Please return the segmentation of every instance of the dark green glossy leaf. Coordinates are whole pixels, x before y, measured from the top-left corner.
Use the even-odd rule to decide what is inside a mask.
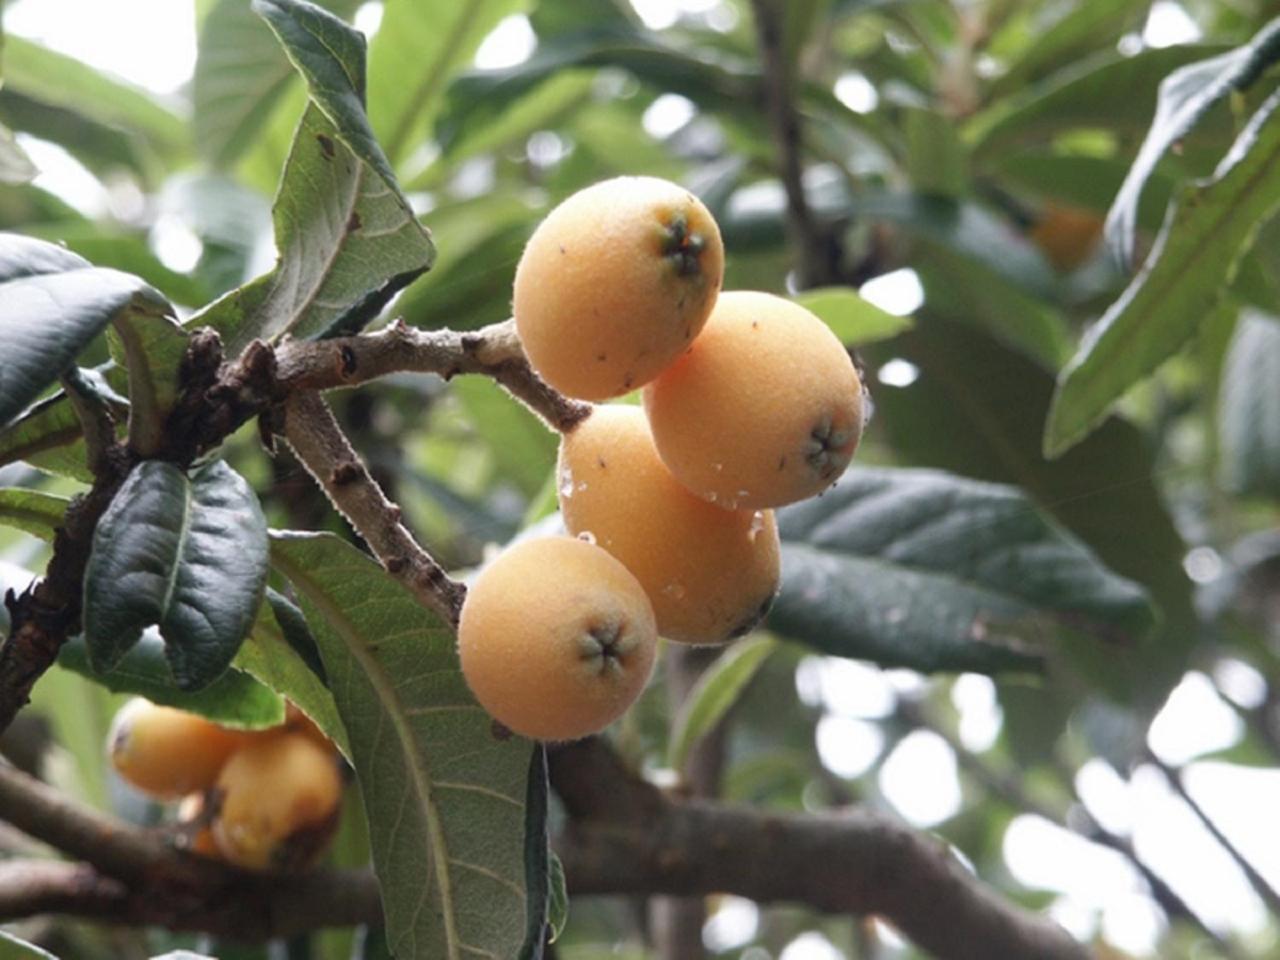
[[[296,72],[271,30],[244,0],[217,0],[201,25],[192,87],[194,140],[199,153],[217,167],[228,167],[251,145],[273,112],[286,89],[296,82]],[[348,16],[359,4],[354,0],[335,0],[320,4],[341,16]]]
[[[926,306],[915,327],[884,347],[873,345],[866,351],[873,364],[900,357],[916,365],[920,377],[906,389],[882,385],[875,391],[876,421],[898,456],[911,463],[940,467],[967,476],[1017,485],[1085,543],[1112,570],[1145,586],[1160,607],[1165,626],[1151,641],[1118,658],[1113,648],[1080,645],[1081,658],[1097,649],[1096,660],[1114,675],[1154,698],[1162,698],[1185,669],[1185,656],[1195,634],[1190,584],[1181,562],[1186,548],[1155,483],[1153,457],[1146,437],[1130,424],[1114,418],[1058,462],[1045,461],[1040,448],[1044,420],[1054,383],[1051,372],[952,316],[946,290],[927,290]]]
[[[1280,55],[1280,18],[1267,24],[1250,42],[1227,53],[1178,68],[1161,82],[1152,125],[1108,214],[1105,230],[1109,244],[1123,264],[1131,263],[1138,206],[1145,183],[1159,161],[1174,144],[1183,139],[1212,106],[1233,91],[1246,90]]]
[[[481,41],[500,20],[526,6],[525,0],[386,0],[381,26],[373,41],[370,50],[369,111],[375,130],[393,163],[400,163],[425,137],[454,72],[470,62]]]
[[[522,960],[543,960],[545,943],[548,937],[551,871],[550,860],[551,854],[548,827],[549,775],[545,744],[535,744],[531,754],[526,786],[524,848],[527,910],[525,939],[518,956]]]
[[[128,429],[130,447],[142,457],[154,455],[163,445],[166,419],[177,402],[179,391],[179,375],[190,335],[176,320],[157,314],[141,314],[121,318],[109,336],[113,359],[128,371],[130,407]]]
[[[269,589],[250,633],[233,662],[233,668],[245,671],[296,705],[334,742],[346,757],[350,758],[350,747],[332,695],[319,677],[299,653],[288,637],[289,632],[299,629],[309,632],[301,611],[282,595]]]
[[[453,635],[370,558],[332,535],[274,534],[272,542],[272,563],[293,583],[318,643],[347,734],[369,822],[375,867],[382,881],[389,942],[394,954],[404,960],[416,960],[481,952],[503,957],[516,956],[526,937],[528,902],[525,861],[526,788],[531,744],[498,729],[472,698],[459,669]]]
[[[86,482],[92,482],[93,476],[87,465],[80,422],[65,394],[61,391],[35,405],[6,428],[0,431],[0,466],[17,461],[26,461],[48,471]],[[106,377],[100,371],[80,368],[79,372],[82,386],[95,390],[99,398],[113,410],[118,422],[123,422],[128,413],[128,401],[114,390]]]
[[[138,278],[109,269],[93,268],[77,256],[57,246],[15,234],[0,234],[0,342],[5,343],[5,362],[0,367],[0,426],[8,422],[70,367],[81,351],[111,322],[138,315],[164,315],[172,312],[165,298]]]
[[[59,665],[82,675],[116,693],[140,695],[154,702],[198,713],[224,725],[246,728],[264,728],[278,725],[285,720],[284,703],[270,687],[236,665],[225,671],[212,683],[198,691],[184,691],[174,682],[165,651],[165,642],[155,628],[146,628],[139,640],[109,672],[99,673],[91,665],[87,647],[83,636],[75,637],[62,646],[58,656]]]
[[[1056,457],[1089,434],[1130,387],[1146,376],[1188,341],[1224,294],[1241,256],[1250,248],[1261,224],[1280,207],[1280,117],[1274,115],[1280,101],[1278,92],[1260,109],[1237,140],[1211,181],[1185,186],[1141,272],[1090,331],[1062,373],[1045,429],[1044,446],[1047,456]]]
[[[242,478],[220,460],[201,469],[189,480],[179,468],[161,461],[144,461],[132,470],[98,524],[85,576],[83,621],[91,662],[99,672],[110,672],[137,641],[144,627],[158,623],[175,680],[183,690],[198,689],[214,681],[227,668],[253,623],[264,590],[267,568],[266,525],[255,495]]]
[[[783,546],[783,587],[768,620],[770,628],[830,653],[925,670],[971,670],[986,672],[1034,668],[1047,649],[1046,638],[1058,624],[1111,639],[1136,639],[1155,622],[1150,602],[1141,587],[1108,571],[1082,543],[1049,520],[1018,490],[924,470],[853,469],[821,497],[778,512]]]
[[[390,165],[370,126],[366,113],[366,41],[363,35],[317,5],[300,0],[252,0],[252,9],[264,19],[278,38],[288,57],[306,81],[312,99],[354,155],[388,185],[396,183]]]
[[[1246,310],[1241,318],[1229,350],[1222,378],[1218,413],[1221,450],[1220,472],[1222,485],[1233,492],[1258,495],[1280,500],[1280,320]]]
[[[16,528],[46,541],[52,541],[57,528],[61,524],[70,500],[67,498],[35,490],[20,488],[0,488],[0,526]]]

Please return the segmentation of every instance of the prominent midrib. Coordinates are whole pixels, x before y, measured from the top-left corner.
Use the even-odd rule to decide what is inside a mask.
[[[340,607],[330,601],[326,593],[311,580],[305,571],[296,566],[280,551],[274,551],[276,559],[286,575],[321,611],[329,625],[339,634],[351,655],[373,686],[391,721],[398,738],[430,836],[431,854],[439,882],[446,946],[450,960],[458,960],[460,940],[452,901],[453,895],[443,826],[433,800],[430,780],[413,747],[412,731],[395,687],[375,658],[368,651],[358,631]]]
[[[1200,243],[1193,246],[1183,256],[1172,258],[1168,278],[1157,284],[1145,284],[1127,301],[1130,306],[1144,293],[1150,291],[1143,314],[1148,316],[1171,295],[1183,278],[1192,271],[1192,265],[1213,249],[1213,244]],[[1269,175],[1275,176],[1274,160],[1280,151],[1280,141],[1276,141],[1266,152],[1266,159],[1258,165],[1258,169],[1243,180],[1238,191],[1229,196],[1220,214],[1210,219],[1207,230],[1210,237],[1235,217]],[[1112,326],[1100,335],[1094,347],[1081,363],[1068,368],[1068,375],[1086,367],[1103,341],[1107,340],[1113,351],[1120,351],[1141,332],[1147,332],[1146,324],[1136,323],[1117,328],[1112,320]],[[1100,411],[1093,411],[1083,417],[1075,416],[1070,431],[1059,439],[1059,448],[1064,440],[1075,440],[1105,416],[1110,407],[1109,403]],[[1245,254],[1246,237],[1228,260],[1228,268]],[[1206,193],[1224,182],[1229,173],[1221,180],[1204,188]],[[1280,111],[1276,112],[1271,121],[1280,123]],[[1271,210],[1278,204],[1274,198],[1266,207]],[[1143,363],[1144,374],[1154,367]],[[1153,263],[1152,272],[1159,266]]]
[[[183,495],[182,521],[179,529],[174,551],[173,562],[170,566],[166,589],[159,613],[161,622],[167,619],[178,582],[186,545],[189,538],[192,520],[193,482],[179,471]],[[179,470],[175,466],[170,469]]]
[[[440,47],[440,55],[418,86],[409,102],[410,106],[401,116],[392,135],[388,140],[387,153],[393,163],[403,147],[403,143],[421,112],[422,105],[433,99],[437,88],[441,86],[447,71],[449,53],[459,44],[471,21],[475,18],[480,7],[484,6],[486,0],[472,0],[454,19],[450,30]]]

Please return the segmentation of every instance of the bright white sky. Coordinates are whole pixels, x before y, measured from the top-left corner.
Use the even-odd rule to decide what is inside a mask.
[[[839,776],[858,777],[878,763],[877,788],[905,819],[926,828],[957,814],[965,800],[950,749],[932,734],[912,734],[883,759],[884,738],[876,721],[890,713],[902,687],[919,683],[899,670],[888,673],[847,660],[808,658],[797,673],[797,695],[825,712],[815,735],[821,761]],[[1237,869],[1151,767],[1141,767],[1125,780],[1099,760],[1081,769],[1076,785],[1093,815],[1111,829],[1132,835],[1136,847],[1182,896],[1216,928],[1257,939],[1267,930],[1264,909]],[[195,58],[195,24],[192,4],[166,0],[13,0],[5,10],[5,30],[39,41],[172,99],[190,78]],[[1186,764],[1188,788],[1274,885],[1280,886],[1280,849],[1274,824],[1280,805],[1280,773],[1194,759],[1239,741],[1242,726],[1206,676],[1194,672],[1185,679],[1151,730],[1150,747],[1168,763]],[[1025,884],[1060,891],[1053,915],[1083,938],[1101,929],[1116,945],[1135,954],[1150,954],[1160,930],[1158,915],[1131,866],[1120,857],[1033,817],[1017,817],[1007,834],[1003,851],[1012,874]],[[960,737],[973,750],[993,743],[1002,721],[990,681],[968,675],[956,683],[951,697],[961,716]],[[25,142],[44,174],[40,183],[90,210],[106,209],[101,186],[62,151],[29,140]],[[759,924],[756,908],[746,900],[723,898],[704,931],[708,947],[726,951],[749,941]],[[1126,49],[1194,41],[1201,34],[1179,4],[1157,0],[1141,35],[1126,39]],[[714,0],[631,0],[646,24],[657,30],[671,25],[683,13],[696,13],[721,30],[732,25],[733,12]],[[481,48],[476,62],[490,68],[519,62],[531,54],[534,38],[524,17],[507,18]],[[916,274],[907,269],[870,281],[865,295],[893,313],[918,310],[922,295]],[[660,97],[644,118],[646,130],[661,139],[693,116],[694,105],[681,96]],[[1239,702],[1258,698],[1266,682],[1245,664],[1229,665],[1213,680]],[[876,92],[862,75],[852,70],[841,77],[835,93],[852,109],[867,113],[878,106]],[[839,952],[819,933],[801,935],[783,952],[782,960],[839,960]],[[888,386],[906,386],[918,375],[912,365],[896,360],[879,374]],[[369,4],[356,19],[364,30],[377,29],[377,7]],[[1187,568],[1195,574],[1209,569],[1193,551]]]

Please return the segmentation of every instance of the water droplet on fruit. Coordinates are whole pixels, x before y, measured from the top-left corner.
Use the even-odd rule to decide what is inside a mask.
[[[672,582],[663,587],[662,592],[665,595],[676,601],[683,599],[686,594],[686,590],[683,585],[678,582]]]
[[[580,532],[577,536],[578,539],[589,544],[595,545],[597,543],[597,539],[593,532],[585,530]]]
[[[560,481],[559,492],[562,497],[568,498],[572,496],[574,492],[574,484],[571,472],[567,469],[561,473]]]
[[[718,462],[712,464],[712,468],[714,472],[718,473],[722,472],[723,468],[723,464]]]
[[[765,525],[765,519],[763,511],[754,511],[748,531],[749,538],[753,543],[763,530]]]

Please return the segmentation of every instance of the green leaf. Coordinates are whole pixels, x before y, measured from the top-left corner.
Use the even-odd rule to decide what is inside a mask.
[[[65,108],[106,124],[142,135],[154,149],[168,156],[177,157],[186,148],[187,136],[183,120],[163,106],[144,90],[109,76],[72,57],[57,53],[28,40],[9,34],[5,39],[4,76],[6,87],[51,106]]]
[[[704,51],[686,52],[659,39],[656,35],[626,27],[614,26],[589,29],[554,37],[540,44],[533,56],[517,66],[496,70],[467,72],[456,79],[448,90],[446,105],[435,127],[437,138],[445,150],[470,131],[493,123],[512,103],[548,79],[572,68],[611,67],[627,70],[660,89],[680,94],[727,119],[744,120],[759,127],[759,70],[750,64],[715,56]]]
[[[0,341],[6,345],[5,363],[0,366],[0,425],[4,425],[31,403],[73,363],[76,357],[109,323],[142,314],[164,315],[172,310],[162,296],[138,278],[112,270],[92,267],[77,256],[54,245],[15,234],[0,234]]]
[[[1130,387],[1149,374],[1190,339],[1204,318],[1210,315],[1232,278],[1240,258],[1252,245],[1260,225],[1280,208],[1280,118],[1272,118],[1280,102],[1280,91],[1261,108],[1235,142],[1212,180],[1185,186],[1141,272],[1090,331],[1061,375],[1045,430],[1044,447],[1047,456],[1056,457],[1086,436]]]
[[[292,582],[318,642],[347,733],[368,816],[375,868],[382,882],[389,941],[394,954],[404,960],[424,960],[482,952],[501,957],[516,956],[526,936],[525,807],[531,744],[498,729],[472,698],[458,667],[454,636],[370,558],[332,535],[277,534],[272,537],[272,563]]]
[[[1218,414],[1221,449],[1220,480],[1225,489],[1242,494],[1254,494],[1280,500],[1280,320],[1247,310],[1241,317],[1228,353],[1222,380]]]
[[[5,960],[59,960],[55,955],[10,933],[0,931],[0,956]]]
[[[1221,46],[1197,45],[1174,45],[1169,47],[1148,49],[1129,57],[1120,57],[1098,64],[1087,62],[1075,71],[1065,72],[1050,83],[1030,88],[1024,95],[1001,99],[971,121],[966,133],[974,146],[974,156],[984,162],[998,162],[1014,144],[1049,139],[1066,131],[1080,128],[1103,129],[1136,136],[1147,130],[1155,103],[1158,84],[1172,71],[1184,65],[1221,52]]]
[[[10,425],[0,430],[0,466],[17,461],[27,461],[48,471],[92,483],[93,476],[87,465],[80,422],[65,394],[60,391],[32,407]],[[83,386],[96,390],[100,398],[113,409],[118,421],[123,421],[128,412],[128,401],[114,390],[104,375],[100,371],[81,368],[79,372]]]
[[[1057,12],[1062,15],[1052,23],[1036,22],[1030,43],[1020,43],[1016,58],[987,91],[988,103],[1020,90],[1060,68],[1065,68],[1098,50],[1100,39],[1116,37],[1125,27],[1134,23],[1143,13],[1146,4],[1132,0],[1084,0],[1079,3],[1061,6],[1045,5],[1050,13]],[[1042,15],[1043,7],[1034,13]]]
[[[699,739],[711,731],[739,699],[761,666],[777,648],[777,642],[769,636],[758,634],[733,645],[713,662],[699,678],[681,709],[668,745],[667,765],[678,772],[683,770],[690,750]]]
[[[830,653],[923,670],[970,670],[987,673],[1037,668],[1053,626],[1063,625],[1112,640],[1137,638],[1154,624],[1154,611],[1142,588],[1108,571],[1080,541],[1045,517],[1015,488],[967,480],[933,470],[853,469],[825,496],[778,511],[783,547],[783,586],[768,620],[771,629]]]
[[[1105,231],[1109,244],[1125,266],[1131,263],[1138,205],[1145,183],[1161,158],[1177,142],[1182,140],[1212,106],[1233,91],[1246,90],[1280,55],[1280,17],[1265,25],[1248,43],[1221,55],[1176,69],[1161,82],[1152,125],[1108,214]]]
[[[252,9],[264,19],[284,47],[285,53],[306,81],[312,100],[334,127],[338,136],[361,162],[369,167],[388,185],[394,187],[395,177],[381,147],[377,142],[366,115],[366,41],[363,35],[320,7],[302,0],[252,0]]]
[[[85,575],[84,598],[84,631],[94,669],[108,673],[138,640],[144,627],[157,623],[166,644],[166,654],[178,685],[185,690],[198,689],[214,681],[228,667],[253,623],[263,593],[267,570],[266,524],[255,495],[244,480],[221,460],[201,468],[190,481],[179,468],[162,461],[144,461],[134,468],[99,521]]]
[[[524,853],[527,900],[525,939],[518,955],[519,960],[542,960],[544,945],[547,938],[549,920],[551,868],[549,861],[551,854],[548,830],[549,775],[545,744],[536,744],[531,754],[526,784]]]
[[[231,165],[253,142],[296,77],[295,70],[271,30],[244,0],[218,0],[201,25],[192,87],[194,139],[199,153],[216,167],[225,168]],[[344,17],[351,14],[359,4],[354,0],[337,0],[322,5]]]
[[[923,194],[959,197],[966,192],[968,177],[968,162],[965,148],[960,139],[953,119],[927,108],[911,108],[905,112],[905,131],[907,143],[908,172],[913,189]]]
[[[269,589],[249,635],[233,662],[233,668],[246,672],[295,704],[333,741],[347,758],[351,756],[346,734],[332,694],[287,638],[284,624],[287,617],[302,620],[302,630],[308,629],[300,611],[287,598]],[[291,623],[288,630],[296,629],[296,623]]]
[[[128,371],[130,407],[128,433],[130,447],[142,457],[154,455],[163,445],[166,419],[177,402],[179,391],[179,372],[185,356],[190,334],[171,317],[153,314],[141,314],[122,318],[108,336],[114,360]]]
[[[139,640],[110,671],[101,674],[91,666],[88,648],[82,635],[65,643],[58,654],[58,664],[89,679],[113,692],[143,696],[154,702],[195,712],[224,725],[254,729],[276,726],[285,721],[284,703],[271,688],[237,663],[204,688],[194,692],[181,689],[175,683],[167,660],[164,641],[157,630],[147,627]]]
[[[393,163],[401,163],[426,135],[450,80],[461,66],[469,64],[482,39],[506,16],[526,8],[526,0],[386,0],[381,26],[374,38],[370,51],[369,108],[375,129]]]
[[[502,476],[519,487],[526,496],[532,498],[544,484],[547,473],[556,461],[557,439],[534,414],[522,405],[513,403],[504,391],[487,378],[470,377],[457,379],[450,388],[464,406],[476,431],[486,442]]]
[[[0,124],[0,183],[13,185],[29,183],[39,172],[26,153],[17,143],[11,130]]]
[[[1018,485],[1093,550],[1110,569],[1145,586],[1161,608],[1166,626],[1153,640],[1119,663],[1111,656],[1112,667],[1122,667],[1136,687],[1151,688],[1161,697],[1185,670],[1183,658],[1196,632],[1190,582],[1181,563],[1187,549],[1154,480],[1154,461],[1148,437],[1127,422],[1114,418],[1058,462],[1047,462],[1040,453],[1043,424],[1054,385],[1052,373],[984,333],[977,326],[961,322],[952,309],[949,287],[933,288],[931,277],[922,273],[928,298],[915,327],[887,345],[871,345],[866,357],[874,366],[899,357],[918,367],[920,377],[906,389],[882,385],[876,393],[877,422],[895,453],[909,463],[937,467],[975,478]]]
[[[39,491],[22,488],[0,488],[0,525],[16,528],[46,541],[52,541],[57,528],[61,526],[70,499]]]
[[[555,943],[563,933],[569,917],[569,901],[563,865],[557,855],[552,850],[549,861],[549,897],[548,910],[549,942]]]
[[[865,300],[851,287],[827,287],[807,290],[795,296],[796,302],[815,313],[843,343],[853,345],[889,339],[913,325],[912,318],[890,314]]]

